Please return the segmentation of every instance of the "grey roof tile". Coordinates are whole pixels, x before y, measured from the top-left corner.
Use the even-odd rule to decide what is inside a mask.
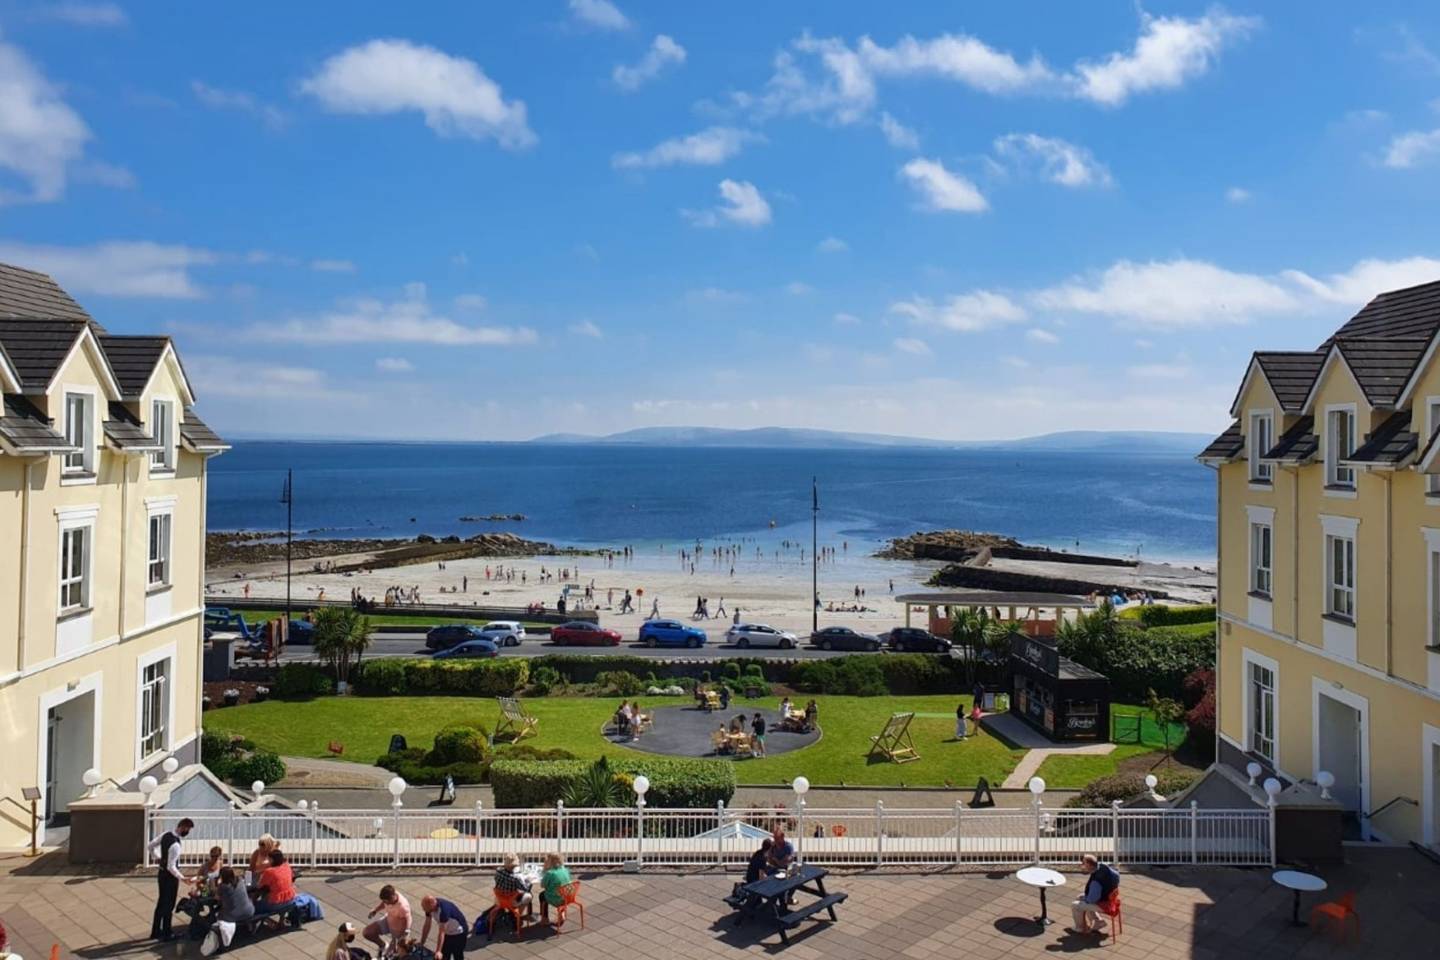
[[[160,445],[145,429],[140,421],[123,402],[111,401],[108,406],[108,414],[103,426],[106,438],[119,449],[141,451],[160,449]]]
[[[45,388],[85,327],[85,322],[67,319],[26,319],[0,318],[0,342],[22,382],[22,388],[28,392]]]
[[[1214,440],[1198,455],[1197,459],[1204,460],[1232,460],[1242,452],[1244,447],[1244,439],[1242,435],[1240,421],[1237,420],[1225,431]]]
[[[0,318],[44,318],[74,320],[92,324],[98,333],[104,331],[83,308],[50,277],[46,274],[12,265],[0,263]]]
[[[147,385],[154,370],[170,340],[164,336],[139,336],[106,334],[98,339],[110,363],[122,392],[126,397],[138,397]]]
[[[11,447],[26,450],[39,450],[61,452],[73,449],[64,436],[55,430],[50,420],[26,397],[16,394],[5,394],[3,398],[3,408],[0,412],[0,441]]]
[[[1326,355],[1326,351],[1294,352],[1268,351],[1254,354],[1279,402],[1288,411],[1298,411],[1302,408],[1317,374],[1323,365]]]
[[[1372,405],[1382,407],[1393,407],[1410,376],[1429,344],[1429,339],[1411,338],[1370,338],[1360,339],[1338,338],[1334,342]]]
[[[1347,462],[1378,464],[1398,464],[1417,451],[1419,440],[1418,434],[1411,430],[1411,411],[1400,411],[1391,415],[1366,437],[1364,442],[1347,458]]]
[[[1271,450],[1267,452],[1263,459],[1289,463],[1305,463],[1312,459],[1318,451],[1318,437],[1314,432],[1314,417],[1305,415],[1283,433]]]
[[[231,446],[217,435],[197,416],[192,408],[186,408],[180,426],[180,436],[183,442],[194,449],[203,452],[228,450]]]
[[[1404,339],[1409,338],[1432,339],[1440,327],[1440,280],[1382,293],[1374,298],[1337,332],[1331,339],[1360,338]]]

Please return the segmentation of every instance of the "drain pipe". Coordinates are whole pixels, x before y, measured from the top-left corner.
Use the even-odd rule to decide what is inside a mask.
[[[1393,533],[1392,529],[1393,471],[1385,471],[1380,474],[1384,477],[1386,487],[1385,510],[1385,646],[1385,671],[1387,676],[1392,676],[1393,656],[1392,650],[1393,642]]]
[[[1220,558],[1222,554],[1223,526],[1221,510],[1222,498],[1221,470],[1218,465],[1206,464],[1215,472],[1216,488],[1216,526],[1217,552],[1215,598],[1217,611],[1215,630],[1216,651],[1214,664],[1215,682],[1215,727],[1213,748],[1215,757],[1220,758],[1221,706],[1221,649],[1223,628],[1219,619],[1219,613],[1223,609],[1221,592],[1222,582]]]
[[[1300,466],[1288,469],[1292,476],[1292,536],[1291,605],[1292,609],[1291,630],[1291,639],[1298,641],[1300,632],[1299,626],[1299,597],[1298,586],[1300,577],[1299,558],[1300,549],[1299,544],[1300,540],[1299,521]]]
[[[23,672],[26,665],[26,627],[28,615],[28,578],[30,530],[30,492],[33,482],[33,471],[35,466],[43,461],[35,458],[25,465],[23,473],[22,496],[22,516],[21,521],[18,612],[17,653],[16,672]]]

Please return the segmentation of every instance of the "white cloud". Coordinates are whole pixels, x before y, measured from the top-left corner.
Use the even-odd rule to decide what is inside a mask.
[[[121,26],[127,23],[127,17],[124,10],[117,4],[110,2],[63,2],[49,4],[38,9],[35,14],[37,18],[63,22],[74,26],[89,27],[110,27]]]
[[[1001,357],[1002,362],[1015,369],[1028,369],[1031,365],[1029,361],[1021,357],[1013,355],[1006,355]]]
[[[408,284],[403,298],[391,301],[364,298],[343,302],[335,309],[318,315],[297,317],[282,322],[257,324],[248,331],[249,335],[262,340],[315,344],[368,343],[420,343],[447,346],[507,346],[533,344],[539,340],[534,330],[524,327],[466,325],[434,312],[428,302],[424,284]]]
[[[1411,131],[1395,136],[1387,146],[1383,160],[1385,166],[1398,169],[1406,169],[1415,167],[1433,159],[1440,154],[1440,128],[1428,131]]]
[[[996,50],[977,38],[963,34],[943,34],[931,39],[920,39],[907,35],[890,47],[878,45],[868,37],[861,37],[857,47],[860,60],[876,76],[932,76],[952,80],[988,93],[1009,93],[1041,87],[1053,81],[1055,75],[1040,58],[1033,56],[1023,64],[1008,52]]]
[[[1243,323],[1257,316],[1295,312],[1302,305],[1295,293],[1275,280],[1258,275],[1234,272],[1204,261],[1181,259],[1140,263],[1121,260],[1099,274],[1076,279],[1038,292],[1034,298],[1039,306],[1048,309],[1107,316],[1125,323],[1160,329],[1174,329]]]
[[[1417,256],[1391,261],[1368,259],[1359,261],[1348,271],[1328,275],[1322,280],[1297,270],[1285,271],[1283,275],[1322,301],[1357,306],[1364,304],[1381,292],[1403,288],[1440,279],[1440,260],[1421,256]]]
[[[1046,181],[1072,188],[1111,186],[1112,180],[1109,171],[1088,149],[1058,138],[1047,137],[1032,133],[1014,133],[999,137],[994,142],[995,153],[1017,167],[1033,169]]]
[[[1216,6],[1194,21],[1179,17],[1155,17],[1142,13],[1142,29],[1133,49],[1127,53],[1114,53],[1102,61],[1077,64],[1075,82],[1077,95],[1106,106],[1119,106],[1134,94],[1180,87],[1187,81],[1208,71],[1228,43],[1248,36],[1259,28],[1261,20],[1255,17],[1232,16]]]
[[[18,47],[0,41],[0,169],[6,170],[27,185],[28,193],[0,187],[0,204],[25,201],[48,202],[60,199],[64,194],[68,172],[81,158],[91,134],[81,117],[64,102],[57,87],[49,81]]]
[[[315,271],[320,272],[343,273],[355,273],[356,267],[353,262],[343,259],[322,259],[311,260],[310,268]]]
[[[596,324],[589,320],[584,320],[568,326],[568,330],[571,334],[595,339],[599,339],[603,338],[603,332]]]
[[[917,338],[895,338],[893,345],[897,351],[919,356],[928,356],[932,354],[931,348],[926,342]]]
[[[406,373],[413,372],[415,368],[413,363],[407,359],[398,357],[382,357],[376,359],[375,364],[377,371],[385,373]]]
[[[1053,345],[1060,342],[1060,338],[1052,332],[1041,328],[1033,328],[1026,331],[1025,335],[1027,340],[1033,343],[1045,345]]]
[[[473,311],[477,311],[485,309],[488,304],[488,300],[484,295],[472,293],[467,293],[458,295],[453,298],[453,303],[457,309]]]
[[[792,281],[786,285],[785,290],[786,293],[793,296],[805,296],[814,293],[814,287],[801,281]]]
[[[889,309],[890,313],[908,318],[912,323],[938,327],[959,332],[977,332],[1025,320],[1027,315],[1023,308],[1005,295],[986,290],[978,290],[969,293],[951,296],[943,303],[937,304],[927,298],[918,297],[892,304]]]
[[[250,114],[260,119],[265,126],[273,131],[283,129],[288,123],[288,116],[277,107],[263,102],[248,92],[239,90],[227,90],[211,86],[199,80],[191,80],[191,89],[197,99],[205,106],[219,110],[234,110]]]
[[[615,66],[612,72],[612,80],[622,90],[632,93],[650,81],[656,79],[668,66],[684,64],[687,54],[683,47],[668,35],[660,34],[655,37],[650,48],[634,66],[620,64]]]
[[[701,211],[681,210],[682,214],[696,226],[713,227],[726,222],[749,227],[758,227],[770,223],[772,218],[771,208],[758,189],[751,182],[726,179],[721,181],[718,188],[723,202],[715,207]]]
[[[400,39],[378,39],[350,48],[327,59],[316,72],[301,83],[301,91],[315,97],[331,112],[351,114],[392,114],[413,110],[422,113],[428,127],[441,136],[460,136],[475,139],[494,138],[502,147],[517,149],[533,145],[537,138],[527,124],[525,104],[519,100],[505,101],[500,87],[473,61]]]
[[[599,29],[616,31],[628,29],[630,25],[628,18],[610,0],[569,0],[569,8],[573,17],[580,22]]]
[[[912,129],[903,124],[889,113],[882,111],[878,120],[880,128],[886,140],[891,146],[902,149],[913,150],[918,149],[920,142],[918,134]]]
[[[925,158],[916,158],[904,165],[899,174],[921,195],[923,208],[934,211],[982,212],[988,209],[988,203],[975,184],[963,176],[950,172],[939,161]]]
[[[831,235],[824,238],[818,243],[816,248],[818,252],[825,253],[839,253],[849,251],[849,246],[842,238]]]
[[[845,312],[838,312],[834,314],[832,319],[834,323],[845,326],[852,326],[862,324],[861,318],[851,313]]]
[[[1253,198],[1252,193],[1247,189],[1237,186],[1231,186],[1225,192],[1225,198],[1227,202],[1233,205],[1239,205],[1247,203]]]
[[[731,127],[714,126],[690,135],[668,139],[645,151],[617,153],[612,158],[612,166],[618,169],[647,169],[677,165],[718,165],[738,154],[747,142],[762,139],[757,133]]]
[[[123,167],[96,160],[83,160],[72,168],[72,174],[77,181],[117,189],[133,189],[137,184],[137,179],[133,172]]]
[[[220,259],[215,253],[197,248],[140,241],[117,241],[81,247],[67,247],[36,245],[14,242],[0,242],[0,262],[14,263],[50,274],[71,293],[133,298],[194,299],[204,296],[204,292],[190,275],[189,268],[214,264]]]

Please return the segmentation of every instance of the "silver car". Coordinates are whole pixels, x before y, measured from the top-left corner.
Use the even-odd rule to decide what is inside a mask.
[[[739,648],[758,647],[776,647],[784,649],[794,648],[797,644],[797,637],[794,633],[785,632],[764,624],[743,623],[734,625],[728,629],[725,635],[726,642]]]
[[[498,621],[491,621],[480,628],[480,632],[483,637],[492,641],[498,646],[516,646],[526,639],[527,635],[524,626],[516,621]]]

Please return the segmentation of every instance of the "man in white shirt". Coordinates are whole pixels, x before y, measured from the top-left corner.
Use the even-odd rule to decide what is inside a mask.
[[[194,826],[192,819],[184,818],[178,822],[174,831],[167,831],[150,844],[150,853],[155,855],[159,866],[157,900],[152,922],[151,939],[168,940],[172,938],[171,926],[180,884],[184,878],[179,868],[182,840]]]

